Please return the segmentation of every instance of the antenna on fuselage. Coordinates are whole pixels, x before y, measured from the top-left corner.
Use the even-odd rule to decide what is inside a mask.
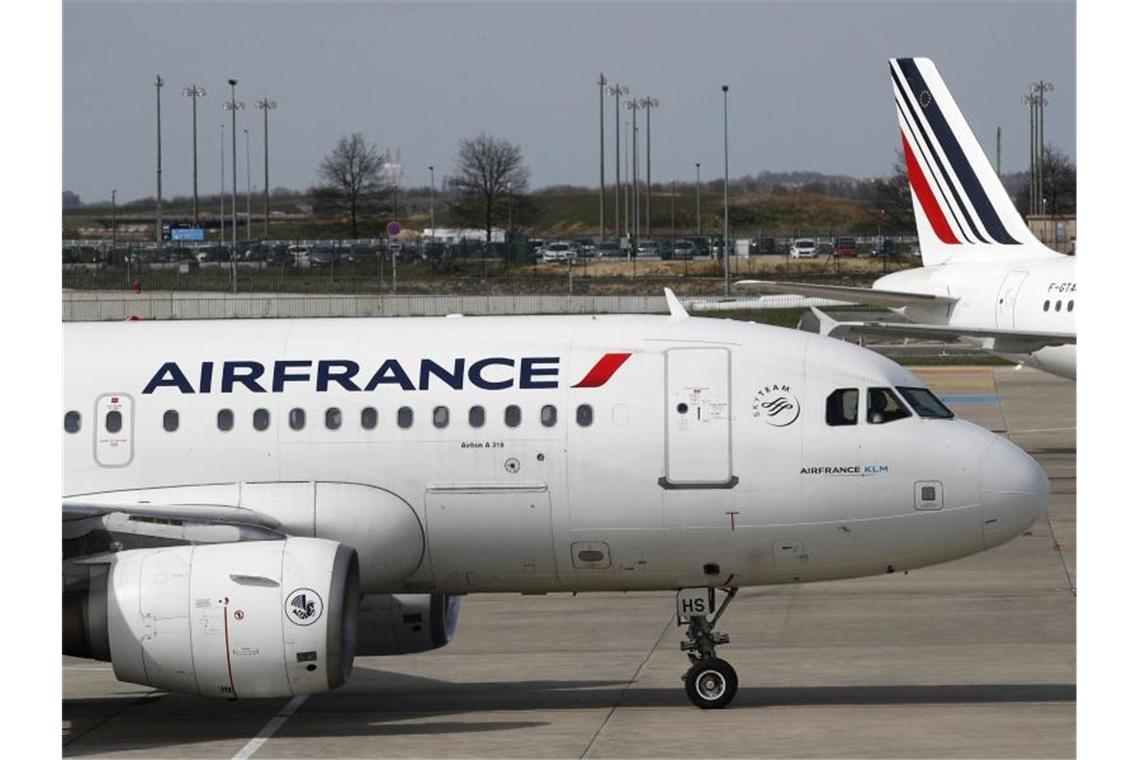
[[[690,316],[680,301],[675,294],[669,287],[664,288],[665,296],[670,313],[671,319],[682,319]]]

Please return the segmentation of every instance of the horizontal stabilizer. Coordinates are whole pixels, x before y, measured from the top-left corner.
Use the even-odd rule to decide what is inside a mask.
[[[764,293],[777,294],[790,294],[831,299],[852,303],[896,308],[919,304],[931,305],[956,303],[958,299],[946,296],[835,285],[822,285],[787,282],[752,280],[736,281],[736,286],[746,286]]]

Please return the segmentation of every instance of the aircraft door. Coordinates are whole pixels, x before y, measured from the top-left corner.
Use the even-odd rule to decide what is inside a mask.
[[[732,472],[731,449],[731,355],[728,348],[673,348],[666,352],[665,379],[666,389],[665,396],[666,408],[665,475],[658,481],[665,488],[701,488],[732,487],[737,481]]]
[[[996,306],[996,327],[1000,329],[1015,329],[1014,308],[1018,292],[1028,275],[1028,271],[1015,271],[1007,274],[1002,282],[998,292],[998,298]]]

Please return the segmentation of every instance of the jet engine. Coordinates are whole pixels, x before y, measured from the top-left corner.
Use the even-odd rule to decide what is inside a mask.
[[[357,655],[395,655],[428,651],[444,646],[453,638],[458,620],[460,597],[443,594],[378,594],[364,596],[360,604],[357,637]]]
[[[64,653],[111,662],[117,679],[172,691],[218,697],[278,697],[325,691],[343,685],[352,670],[360,592],[358,560],[354,548],[324,539],[290,537],[280,540],[178,546],[124,551],[114,554],[104,572],[95,573],[86,589],[64,593]]]

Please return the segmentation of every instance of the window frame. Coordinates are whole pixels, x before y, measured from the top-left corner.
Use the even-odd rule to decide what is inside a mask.
[[[307,422],[307,413],[303,407],[292,407],[288,414],[288,421],[290,429],[294,431],[301,431],[305,429]]]
[[[503,419],[506,427],[513,429],[520,427],[522,423],[522,415],[521,406],[514,404],[505,406]],[[512,423],[511,421],[512,411],[516,420]]]
[[[76,434],[82,431],[82,414],[77,410],[68,410],[64,416],[64,429],[67,434]],[[74,420],[74,428],[73,430],[69,424],[70,420]]]
[[[251,421],[254,430],[260,432],[268,430],[271,424],[272,416],[269,410],[263,407],[258,407],[253,412]],[[264,415],[264,424],[259,427],[259,416]]]
[[[825,400],[825,422],[828,427],[847,427],[854,426],[859,424],[860,398],[863,395],[858,387],[845,387],[834,389]],[[830,415],[831,411],[831,400],[836,394],[854,392],[855,396],[855,405],[853,418],[843,417],[841,422],[833,422]]]
[[[904,403],[919,417],[925,419],[954,419],[957,415],[928,388],[919,386],[895,386]],[[911,393],[928,395],[933,401],[936,408],[940,408],[946,414],[927,414],[922,411],[923,407],[911,399]]]
[[[592,405],[587,403],[582,403],[577,406],[575,412],[575,420],[579,427],[591,427],[594,422],[594,410]],[[583,410],[587,418],[583,423]]]
[[[876,425],[887,424],[914,416],[914,414],[902,400],[892,387],[877,386],[868,388],[865,395],[866,399],[866,409],[865,418],[868,424]],[[879,392],[893,399],[898,407],[900,414],[892,412],[895,416],[876,421],[872,420],[873,408],[871,396],[875,392]],[[884,414],[888,413],[883,409]]]
[[[168,409],[164,411],[162,418],[162,426],[164,431],[170,433],[176,432],[180,426],[180,415],[177,409]],[[173,425],[171,426],[168,421],[173,420]]]
[[[235,422],[233,409],[227,408],[222,408],[217,411],[215,423],[217,428],[220,432],[231,432],[234,428]],[[223,426],[223,419],[227,421]]]

